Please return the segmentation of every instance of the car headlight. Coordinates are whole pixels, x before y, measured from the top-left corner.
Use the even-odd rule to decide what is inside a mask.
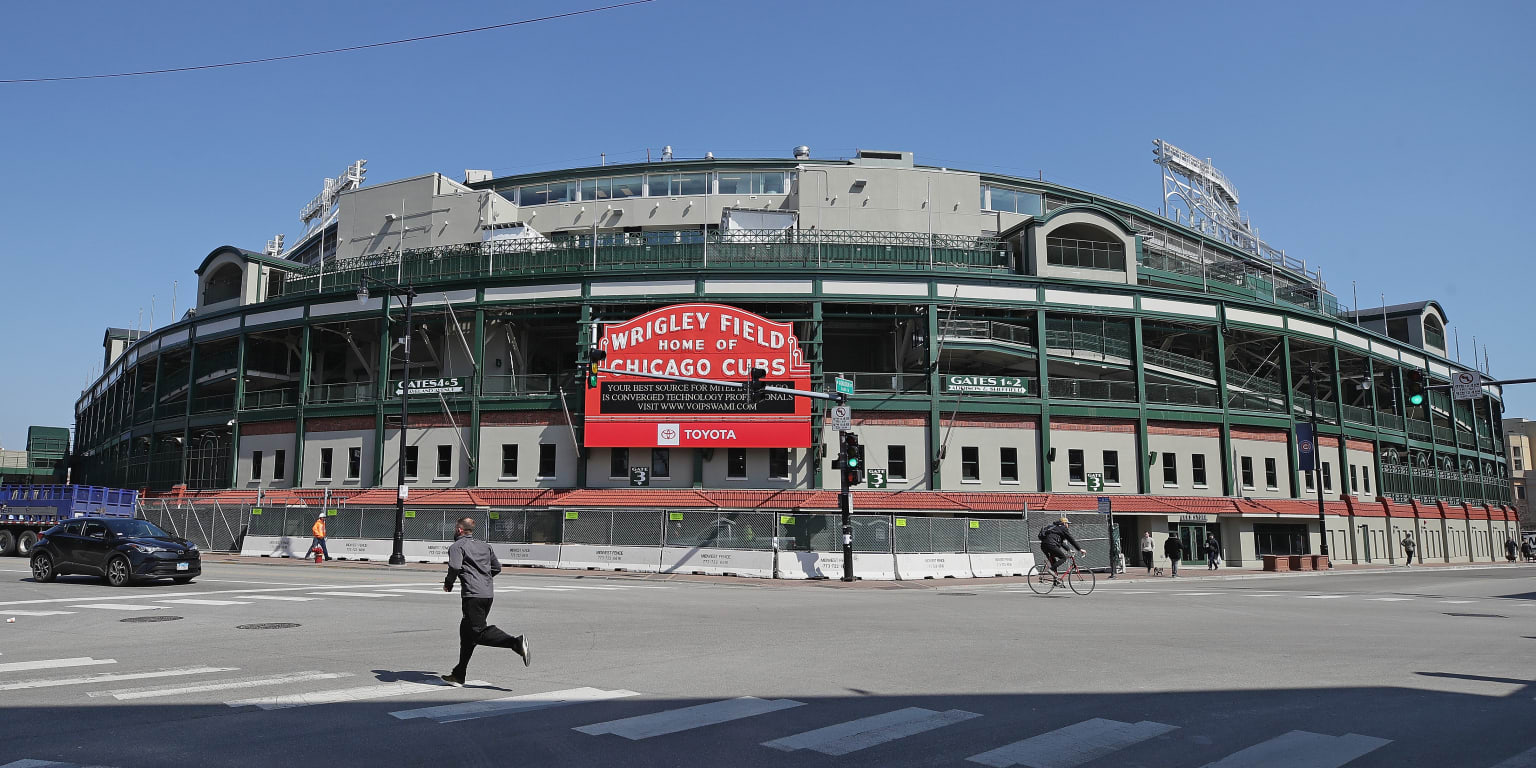
[[[198,550],[198,546],[194,543],[188,541],[187,548],[189,550],[194,551]]]
[[[167,551],[166,549],[154,546],[137,543],[129,543],[128,546],[133,549],[145,554]]]

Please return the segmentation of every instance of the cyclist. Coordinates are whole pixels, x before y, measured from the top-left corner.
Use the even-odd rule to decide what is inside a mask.
[[[1069,543],[1080,554],[1087,553],[1072,536],[1069,530],[1070,522],[1065,516],[1054,523],[1043,528],[1039,533],[1042,549],[1049,560],[1053,579],[1059,583],[1058,571],[1060,564],[1066,561],[1070,556],[1069,552],[1063,547],[1063,543]]]

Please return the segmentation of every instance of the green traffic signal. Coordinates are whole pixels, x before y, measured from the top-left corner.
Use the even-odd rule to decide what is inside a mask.
[[[1424,402],[1424,398],[1422,394],[1413,394],[1408,399],[1410,404],[1416,406],[1420,405]]]

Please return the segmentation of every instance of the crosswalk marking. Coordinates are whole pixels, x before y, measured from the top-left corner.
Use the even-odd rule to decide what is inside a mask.
[[[1130,746],[1177,729],[1176,726],[1145,720],[1134,724],[1100,718],[1094,718],[971,756],[966,760],[997,768],[1007,768],[1014,765],[1025,765],[1031,768],[1073,768]]]
[[[481,701],[404,710],[389,713],[397,719],[430,719],[440,723],[450,723],[481,718],[549,708],[589,701],[597,701],[640,695],[630,690],[605,690],[589,687],[515,696]]]
[[[1189,592],[1187,593],[1178,593],[1177,596],[1207,596],[1216,595],[1220,593],[1208,592]]]
[[[498,588],[499,590],[514,591],[570,591],[571,587],[549,587],[527,586],[515,586],[513,587],[506,587]]]
[[[308,594],[316,595],[354,597],[365,597],[372,598],[391,597],[391,594],[384,592],[374,592],[370,593],[360,592],[338,591],[325,591],[321,592],[313,592]]]
[[[1264,768],[1283,764],[1289,768],[1336,768],[1390,743],[1390,740],[1351,733],[1337,737],[1297,730],[1236,752],[1206,766],[1204,768]]]
[[[617,586],[576,585],[562,585],[558,589],[598,590],[621,590],[626,589],[629,587]]]
[[[351,677],[352,673],[335,673],[316,671],[305,671],[277,676],[265,676],[211,681],[190,685],[155,686],[139,688],[88,692],[89,697],[110,696],[118,700],[131,700],[188,694],[192,693],[258,687],[308,681]]]
[[[0,614],[9,616],[30,617],[35,617],[59,615],[70,615],[76,612],[71,611],[30,611],[18,610],[0,609]]]
[[[436,590],[414,589],[391,589],[386,591],[390,593],[409,594],[435,595],[434,596],[450,594],[440,589]]]
[[[185,598],[181,599],[158,600],[159,603],[193,605],[216,606],[241,605],[247,605],[251,603],[243,601],[198,599]]]
[[[12,662],[0,664],[0,673],[7,672],[57,668],[112,664],[118,663],[113,659],[97,659],[90,657],[71,657],[58,659],[29,661],[30,662]]]
[[[1491,767],[1493,768],[1536,768],[1536,746],[1519,754],[1510,757]]]
[[[1465,604],[1478,602],[1475,600],[1441,600],[1440,602],[1448,604]]]
[[[319,600],[322,598],[291,596],[265,595],[238,595],[233,597],[242,600],[258,600],[281,601],[312,601]]]
[[[640,740],[769,713],[802,705],[804,703],[788,699],[768,700],[747,696],[606,722],[577,727],[572,730],[592,735],[610,734],[633,740]]]
[[[439,680],[399,681],[352,688],[310,693],[257,698],[225,702],[229,707],[254,706],[264,710],[271,710],[352,701],[357,701],[453,689],[450,685]],[[467,685],[488,686],[488,681],[474,680],[466,683]]]
[[[132,680],[234,671],[239,668],[217,667],[190,667],[192,668],[171,669],[138,673],[105,673],[80,677],[0,683],[0,691],[28,689]]]
[[[1340,599],[1346,597],[1345,595],[1303,595],[1299,598],[1306,599]]]
[[[1286,596],[1285,593],[1244,593],[1244,596],[1265,598],[1272,597],[1281,597]]]
[[[1404,601],[1412,601],[1414,598],[1398,597],[1378,597],[1376,598],[1368,598],[1368,600],[1375,601],[1395,602]]]
[[[76,605],[72,607],[108,610],[132,611],[163,610],[165,606],[151,605],[112,604],[88,604],[84,605]]]
[[[975,713],[954,709],[943,712],[937,712],[923,708],[909,707],[765,742],[761,746],[787,751],[806,749],[828,755],[838,756],[981,716]]]

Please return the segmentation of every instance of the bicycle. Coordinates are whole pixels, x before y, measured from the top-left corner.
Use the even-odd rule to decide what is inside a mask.
[[[1053,574],[1048,563],[1036,564],[1028,574],[1028,583],[1031,590],[1037,594],[1045,595],[1050,593],[1063,581],[1076,594],[1085,596],[1091,593],[1097,584],[1095,571],[1079,569],[1076,554],[1069,554],[1065,568],[1060,574]]]

